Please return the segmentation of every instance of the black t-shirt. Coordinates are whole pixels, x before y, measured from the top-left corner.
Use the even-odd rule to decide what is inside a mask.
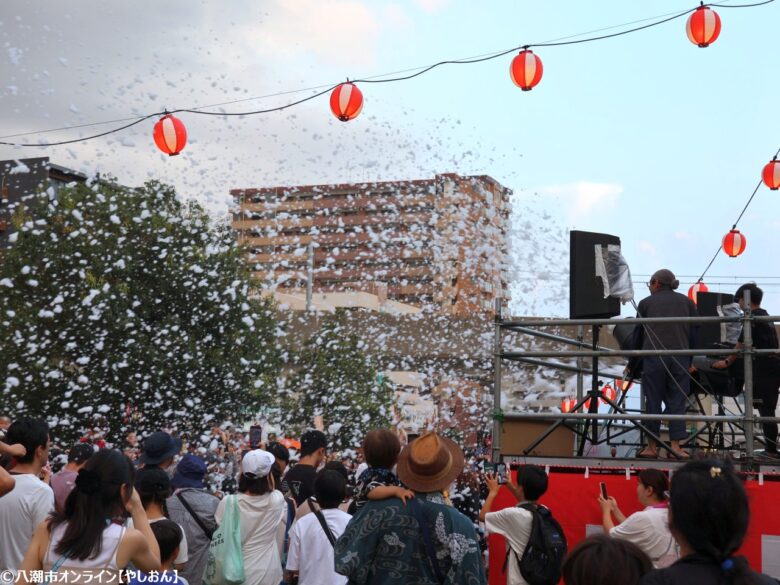
[[[316,475],[316,470],[312,465],[302,464],[299,463],[292,467],[285,476],[282,482],[282,492],[290,494],[295,501],[297,506],[301,505],[308,498],[313,496],[313,487]]]
[[[768,322],[753,322],[751,330],[754,349],[779,349],[777,332],[774,323]],[[755,377],[772,378],[780,376],[780,357],[773,355],[761,355],[754,358],[755,369],[754,373]],[[759,308],[752,311],[753,316],[768,316],[768,312],[763,309]],[[739,342],[743,343],[744,331],[739,335]]]
[[[668,289],[662,289],[639,302],[638,309],[638,316],[649,318],[672,317],[697,317],[698,313],[695,304],[686,296]],[[659,349],[690,349],[696,330],[698,326],[687,323],[654,323],[645,325],[642,349],[648,350]]]

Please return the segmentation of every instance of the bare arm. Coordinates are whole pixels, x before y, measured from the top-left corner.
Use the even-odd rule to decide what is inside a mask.
[[[0,467],[0,497],[8,493],[14,489],[15,485],[15,480],[4,468]]]
[[[134,529],[128,534],[129,546],[129,558],[133,565],[142,572],[159,571],[161,567],[159,546],[150,526],[146,513],[142,505],[137,491],[135,489],[126,507],[132,517]]]
[[[414,498],[414,492],[411,491],[399,486],[378,486],[368,492],[367,497],[370,500],[381,500],[388,499],[392,497],[397,497],[405,503],[409,499]]]
[[[45,553],[48,546],[50,535],[48,529],[48,522],[44,521],[39,524],[28,547],[19,570],[18,583],[29,584],[32,576],[31,571],[43,569],[43,562]]]
[[[487,498],[479,514],[479,520],[484,522],[485,520],[486,514],[492,511],[492,504],[499,492],[499,487],[498,482],[494,474],[488,473],[485,477],[485,481],[489,491]]]

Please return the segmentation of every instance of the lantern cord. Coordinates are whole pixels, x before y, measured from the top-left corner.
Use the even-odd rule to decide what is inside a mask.
[[[10,138],[32,134],[87,127],[103,124],[133,120],[131,123],[97,134],[76,139],[54,142],[31,144],[0,141],[0,145],[30,147],[40,147],[55,146],[87,141],[121,131],[136,125],[145,120],[168,113],[185,113],[216,116],[245,116],[263,114],[284,110],[312,100],[330,92],[341,84],[323,85],[312,88],[282,92],[254,98],[247,98],[201,107],[176,109],[169,112],[158,112],[137,118],[127,118],[106,122],[93,123],[4,136],[1,138]],[[353,83],[386,83],[411,79],[444,65],[474,64],[498,58],[519,50],[532,47],[548,47],[572,45],[608,39],[636,32],[666,23],[691,13],[699,8],[694,8],[681,12],[672,14],[661,19],[641,26],[613,33],[580,39],[575,38],[589,33],[576,34],[553,41],[519,45],[513,48],[470,58],[442,61],[425,67],[411,74],[397,77],[386,77],[395,73],[379,75],[353,81]],[[309,96],[278,107],[242,112],[222,112],[202,111],[206,108],[222,106],[242,102],[311,90],[321,90]],[[722,3],[704,5],[733,8],[741,8],[765,5],[776,0],[765,0],[757,3],[737,5]],[[616,25],[593,31],[598,32],[625,25]],[[643,19],[626,24],[645,22],[651,19]],[[404,73],[415,69],[407,69],[396,73]]]
[[[90,140],[112,134],[134,126],[146,120],[163,114],[165,112],[161,112],[143,116],[128,124],[91,136],[63,141],[55,142],[51,142],[44,144],[24,144],[0,141],[0,145],[31,147],[40,147],[55,146],[75,143]]]
[[[733,225],[732,229],[736,229],[739,222],[749,207],[763,182],[763,180],[759,180],[754,190]],[[721,244],[715,253],[705,269],[696,282],[701,282],[708,271],[711,267],[723,248]],[[780,147],[774,156],[775,160],[780,154]]]

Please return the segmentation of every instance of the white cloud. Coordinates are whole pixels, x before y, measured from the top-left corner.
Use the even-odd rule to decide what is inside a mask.
[[[647,241],[639,241],[639,247],[640,251],[652,256],[656,256],[657,251],[654,245]]]
[[[692,234],[688,232],[683,230],[679,230],[674,233],[674,237],[679,240],[685,241],[689,241],[693,239],[693,235]]]
[[[539,193],[558,196],[570,203],[569,210],[570,216],[579,217],[586,215],[594,211],[601,211],[614,207],[623,191],[623,185],[611,183],[600,183],[585,181],[580,181],[573,183],[544,186],[539,189]]]

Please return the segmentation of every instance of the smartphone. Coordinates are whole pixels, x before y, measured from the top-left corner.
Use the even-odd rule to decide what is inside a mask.
[[[496,465],[496,474],[497,480],[499,485],[506,484],[507,480],[507,468],[506,464],[501,463]]]
[[[259,425],[251,425],[249,431],[249,439],[250,449],[257,449],[262,441],[262,427]]]
[[[607,490],[606,485],[604,482],[600,482],[600,488],[601,494],[603,499],[608,499],[608,494]]]
[[[495,470],[493,463],[488,461],[484,461],[482,466],[483,468],[483,473],[487,474],[489,473],[493,473]]]

